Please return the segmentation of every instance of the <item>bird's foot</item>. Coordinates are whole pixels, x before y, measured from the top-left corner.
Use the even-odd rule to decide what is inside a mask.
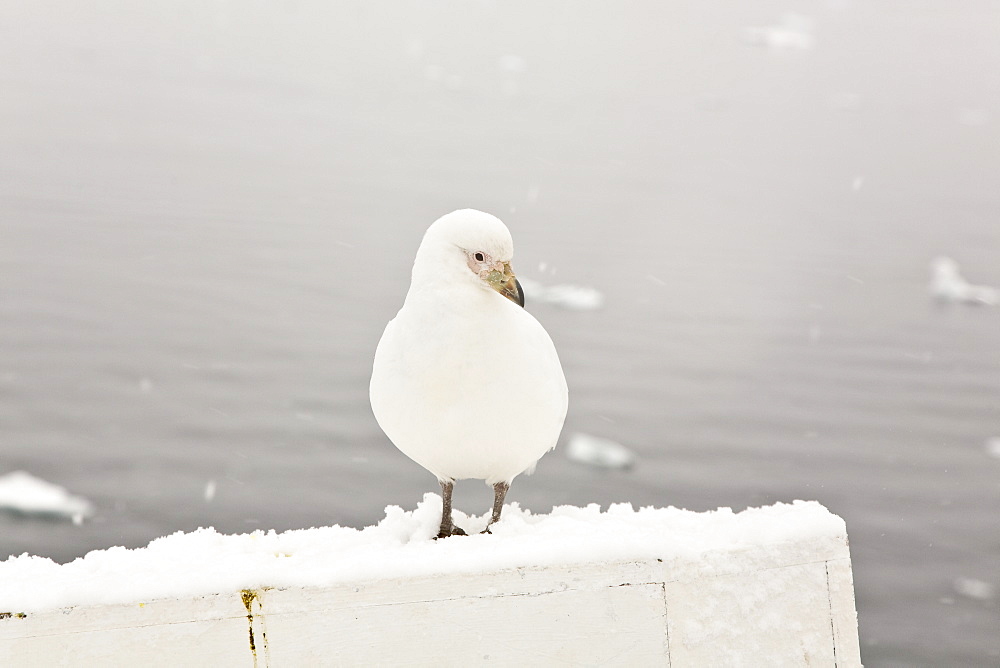
[[[446,538],[452,536],[466,536],[467,534],[464,530],[457,526],[453,526],[449,528],[443,527],[440,530],[438,534],[435,538],[436,539]]]
[[[482,534],[488,534],[492,535],[492,533],[488,525],[484,530],[479,533]]]

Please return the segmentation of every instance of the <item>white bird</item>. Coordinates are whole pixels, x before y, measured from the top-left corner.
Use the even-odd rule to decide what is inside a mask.
[[[484,533],[499,520],[505,495],[513,479],[522,472],[531,472],[539,459],[556,445],[568,408],[568,389],[554,344],[542,325],[523,308],[524,296],[510,265],[514,245],[509,231],[499,218],[468,208],[441,217],[428,228],[416,253],[409,291],[397,316],[388,323],[376,350],[370,387],[370,400],[377,422],[398,449],[436,476],[442,489],[443,509],[438,538],[465,533],[451,521],[451,498],[455,479],[482,479],[495,490],[492,514]]]

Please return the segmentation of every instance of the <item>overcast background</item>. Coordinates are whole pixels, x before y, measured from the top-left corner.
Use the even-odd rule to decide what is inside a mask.
[[[541,513],[558,504],[628,502],[704,510],[815,498],[845,519],[850,533],[864,663],[870,666],[1000,666],[1000,457],[987,443],[1000,434],[1000,309],[932,303],[927,294],[931,258],[950,254],[973,282],[1000,285],[1000,5],[992,1],[658,2],[0,2],[0,474],[22,469],[92,500],[98,511],[84,524],[0,513],[0,557],[26,551],[64,561],[109,545],[141,546],[159,535],[208,525],[227,532],[375,523],[388,503],[411,508],[436,481],[387,442],[371,416],[366,394],[371,358],[382,329],[401,304],[414,252],[427,225],[450,210],[471,205],[502,217],[513,232],[517,273],[538,282],[596,287],[606,300],[598,310],[572,311],[526,299],[559,348],[572,394],[566,430],[613,438],[637,453],[633,470],[606,472],[567,460],[564,444],[513,486],[509,499]],[[484,513],[492,496],[477,482],[457,488],[457,507]]]

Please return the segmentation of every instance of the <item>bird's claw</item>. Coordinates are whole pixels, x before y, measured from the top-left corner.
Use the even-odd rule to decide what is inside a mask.
[[[457,526],[453,526],[447,530],[443,528],[439,531],[438,535],[435,538],[435,540],[452,536],[466,536],[467,534],[464,530]]]

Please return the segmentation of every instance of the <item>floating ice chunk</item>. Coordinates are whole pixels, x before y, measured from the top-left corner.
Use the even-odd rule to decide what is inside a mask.
[[[519,279],[526,298],[526,302],[535,301],[551,304],[572,310],[594,310],[603,306],[604,298],[602,293],[593,288],[568,284],[561,284],[546,286],[530,279]]]
[[[612,440],[582,433],[575,433],[570,438],[566,448],[566,455],[570,460],[600,468],[617,469],[626,469],[634,465],[636,457],[633,452],[624,446]]]
[[[1000,459],[1000,437],[992,437],[986,441],[985,448],[986,452],[991,456]]]
[[[996,587],[985,581],[973,578],[959,577],[954,580],[953,585],[957,593],[968,598],[979,600],[992,600],[996,595]]]
[[[1000,301],[1000,293],[993,287],[970,284],[961,276],[957,262],[947,257],[938,257],[931,262],[932,277],[929,289],[932,296],[942,301],[976,304],[995,305]]]
[[[778,24],[769,26],[745,28],[743,32],[744,41],[751,45],[760,46],[775,50],[795,49],[806,50],[811,49],[815,43],[815,38],[813,34],[813,21],[807,17],[793,14],[787,14],[782,17]]]
[[[28,515],[66,517],[79,524],[85,518],[93,515],[93,506],[88,500],[71,494],[63,487],[47,482],[22,471],[15,471],[0,477],[0,508]]]
[[[211,502],[214,500],[217,490],[217,484],[215,479],[211,479],[207,481],[204,490],[203,495],[206,502]]]
[[[551,285],[545,292],[544,301],[570,309],[581,310],[591,310],[599,308],[603,305],[603,295],[595,289],[589,287],[570,285]]]

